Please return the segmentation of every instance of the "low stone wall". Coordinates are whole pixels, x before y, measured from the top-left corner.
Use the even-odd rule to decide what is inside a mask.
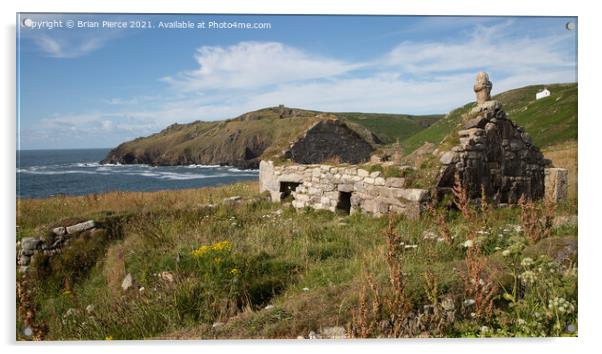
[[[46,255],[51,256],[61,252],[62,247],[68,243],[73,235],[90,230],[93,232],[100,230],[96,228],[97,226],[95,221],[90,220],[88,221],[65,227],[58,227],[53,229],[52,232],[55,236],[50,239],[39,237],[28,237],[24,238],[17,243],[18,248],[17,257],[17,264],[21,273],[27,272],[32,258],[36,253],[40,252]]]
[[[272,161],[261,161],[259,174],[260,192],[269,191],[273,202],[278,202],[290,195],[293,199],[292,204],[295,208],[310,207],[316,209],[326,209],[334,212],[338,209],[351,213],[356,212],[363,212],[377,216],[381,216],[390,212],[402,214],[414,218],[418,217],[430,199],[430,194],[427,190],[411,188],[406,188],[406,179],[399,177],[390,177],[386,178],[378,171],[372,172],[353,166],[307,165],[299,165],[275,166]]]

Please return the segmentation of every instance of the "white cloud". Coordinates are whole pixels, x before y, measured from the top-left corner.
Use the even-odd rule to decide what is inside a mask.
[[[420,42],[404,41],[397,46],[383,59],[383,64],[399,68],[405,73],[431,76],[446,72],[461,71],[476,71],[484,69],[503,72],[509,76],[519,71],[557,67],[567,67],[575,65],[575,60],[558,49],[561,44],[571,40],[571,34],[532,38],[528,36],[517,38],[509,35],[508,28],[512,26],[513,21],[508,21],[501,24],[489,26],[477,26],[474,32],[466,40],[450,42]]]
[[[235,45],[227,47],[211,46],[204,46],[198,49],[195,55],[195,59],[200,67],[193,71],[182,72],[174,76],[164,77],[164,81],[181,91],[241,89],[255,89],[275,84],[313,79],[322,79],[340,75],[363,66],[361,63],[349,63],[339,60],[310,55],[301,50],[276,42],[241,42]]]
[[[116,111],[102,114],[98,113],[54,116],[43,119],[36,128],[38,135],[29,135],[64,141],[73,136],[83,139],[93,135],[109,144],[116,144],[133,136],[142,136],[157,132],[174,122],[183,123],[199,120],[210,120],[230,118],[251,110],[282,104],[292,107],[329,111],[351,111],[418,114],[443,113],[475,99],[472,87],[477,70],[489,71],[495,93],[532,84],[576,81],[576,64],[573,51],[567,50],[574,39],[569,36],[536,37],[511,35],[512,21],[498,25],[477,27],[471,35],[453,42],[402,42],[387,52],[369,61],[353,62],[316,55],[281,43],[271,42],[242,42],[228,47],[205,46],[198,49],[194,57],[199,66],[196,70],[176,73],[161,80],[168,84],[164,92],[123,98],[113,98],[103,102]],[[44,45],[48,53],[65,53],[60,44],[49,40]]]
[[[32,38],[40,50],[50,57],[59,58],[74,58],[79,57],[94,51],[102,47],[113,35],[102,35],[97,33],[92,36],[73,36],[69,37],[63,36],[52,36],[42,33],[36,33],[28,36],[28,37]]]

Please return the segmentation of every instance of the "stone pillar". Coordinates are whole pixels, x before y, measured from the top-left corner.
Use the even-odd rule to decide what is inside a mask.
[[[545,168],[545,178],[544,182],[545,188],[545,199],[556,203],[567,200],[568,194],[568,170],[563,168]]]
[[[492,87],[492,83],[489,79],[488,73],[483,72],[479,72],[476,77],[476,81],[473,88],[475,92],[477,104],[481,104],[492,99],[490,95]]]

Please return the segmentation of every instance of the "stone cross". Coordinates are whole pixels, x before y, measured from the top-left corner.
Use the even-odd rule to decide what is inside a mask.
[[[492,87],[492,84],[487,73],[483,72],[479,72],[477,75],[475,84],[473,88],[476,94],[477,104],[481,104],[492,99],[490,95]]]

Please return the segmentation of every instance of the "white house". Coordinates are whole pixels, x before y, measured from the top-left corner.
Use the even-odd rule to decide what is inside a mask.
[[[551,92],[546,88],[545,88],[541,91],[536,93],[536,100],[537,100],[550,96]]]

